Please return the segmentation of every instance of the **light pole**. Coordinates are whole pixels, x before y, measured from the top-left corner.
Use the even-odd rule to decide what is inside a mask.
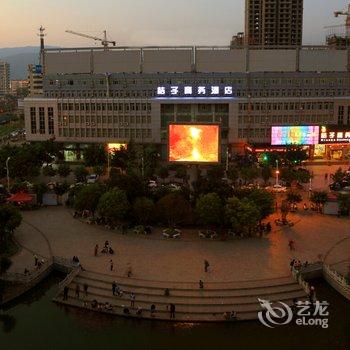
[[[10,183],[9,168],[8,164],[10,159],[12,158],[10,157],[8,157],[6,161],[6,166],[7,182],[7,190],[9,194],[10,192]]]
[[[279,175],[280,173],[279,168],[279,164],[277,159],[276,161],[276,186],[279,186]]]

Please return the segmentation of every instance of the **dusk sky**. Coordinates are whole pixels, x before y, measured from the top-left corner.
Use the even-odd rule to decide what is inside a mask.
[[[126,0],[27,0],[1,0],[0,19],[0,47],[8,47],[32,45],[38,45],[37,28],[42,24],[46,29],[48,34],[46,40],[47,45],[70,46],[91,46],[96,45],[93,41],[65,33],[66,28],[98,36],[105,28],[111,39],[116,40],[118,44],[125,46],[142,45],[228,45],[232,34],[244,30],[244,0]],[[323,26],[344,24],[345,17],[334,18],[333,11],[346,9],[350,0],[304,0],[304,44],[320,44],[324,42],[325,31]]]

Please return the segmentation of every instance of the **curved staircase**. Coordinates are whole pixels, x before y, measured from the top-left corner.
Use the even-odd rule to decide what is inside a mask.
[[[275,279],[251,281],[242,281],[223,283],[208,282],[204,284],[204,289],[199,289],[198,283],[182,283],[141,280],[130,278],[114,277],[110,275],[100,274],[88,271],[82,271],[69,284],[68,300],[63,301],[63,292],[59,293],[54,301],[72,306],[83,307],[101,312],[105,312],[130,317],[138,317],[135,310],[139,307],[143,309],[142,318],[146,318],[162,320],[170,320],[169,304],[173,303],[176,307],[176,316],[175,321],[186,322],[225,321],[223,314],[234,310],[237,314],[237,320],[250,320],[257,319],[258,313],[261,309],[258,298],[276,302],[281,301],[291,305],[294,298],[302,299],[306,298],[306,294],[299,284],[291,277],[286,277]],[[102,308],[92,309],[90,305],[94,299],[103,304],[107,302],[113,305],[113,310],[109,311]],[[123,293],[122,297],[112,296],[112,283],[114,279]],[[135,293],[135,308],[130,307],[130,292]],[[80,284],[80,299],[75,297],[76,284]],[[149,310],[153,303],[156,307],[156,311],[152,318]],[[83,288],[84,283],[88,285],[88,296],[84,297]],[[163,291],[167,288],[171,291],[169,296],[165,296]],[[123,311],[125,307],[129,308],[130,314],[124,315]]]

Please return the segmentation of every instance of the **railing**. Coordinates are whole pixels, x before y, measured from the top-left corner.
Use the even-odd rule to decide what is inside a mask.
[[[66,278],[59,283],[59,291],[61,292],[66,285],[67,287],[82,270],[81,266],[76,266],[66,277]]]
[[[346,279],[343,275],[336,271],[331,269],[332,268],[328,265],[324,265],[324,269],[323,270],[325,279],[326,279],[328,283],[347,299],[350,300],[350,285],[349,280]]]
[[[307,294],[311,293],[310,292],[310,288],[309,283],[302,278],[302,269],[297,269],[293,268],[292,271],[293,278],[296,280],[305,292]]]

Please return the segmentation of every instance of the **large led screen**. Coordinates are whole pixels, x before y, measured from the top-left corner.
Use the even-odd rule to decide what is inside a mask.
[[[169,161],[172,162],[215,163],[219,162],[219,126],[217,125],[175,124],[171,124],[169,127]]]
[[[319,126],[274,126],[271,130],[271,145],[277,146],[292,145],[314,145],[318,144],[319,140]]]

